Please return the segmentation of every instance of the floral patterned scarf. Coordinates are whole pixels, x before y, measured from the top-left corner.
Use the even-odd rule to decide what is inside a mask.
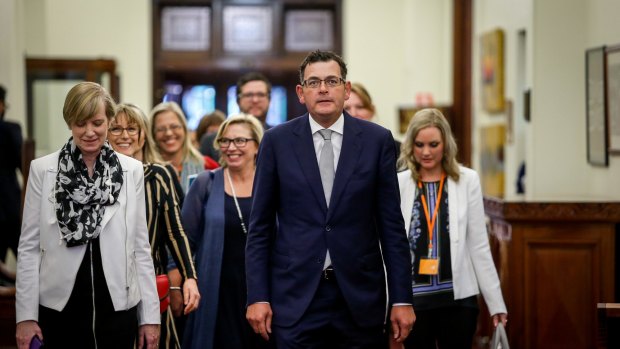
[[[105,211],[105,206],[114,204],[117,200],[123,183],[122,169],[118,157],[109,144],[105,142],[95,163],[93,177],[88,176],[88,170],[82,158],[82,154],[71,137],[61,150],[58,162],[58,173],[55,186],[55,209],[62,237],[66,242],[68,247],[78,246],[98,237],[101,231],[101,221]]]

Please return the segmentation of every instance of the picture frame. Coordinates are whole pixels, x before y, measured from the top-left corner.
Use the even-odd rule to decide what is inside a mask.
[[[450,123],[452,119],[453,107],[446,105],[440,106],[435,105],[426,107],[416,106],[400,106],[398,109],[398,114],[399,134],[405,134],[411,120],[416,113],[421,110],[430,107],[435,108],[441,111],[443,115],[447,118]]]
[[[483,109],[490,113],[498,113],[503,112],[505,107],[504,86],[504,32],[500,28],[486,33],[481,36],[481,48],[480,55],[482,89],[481,93]]]
[[[481,148],[480,153],[480,177],[483,195],[492,197],[503,198],[505,193],[504,189],[505,185],[505,160],[506,130],[505,125],[499,124],[480,127]]]
[[[211,8],[204,6],[197,7],[179,6],[170,6],[162,9],[161,18],[161,42],[162,50],[169,51],[207,51],[210,47],[210,20]]]
[[[606,97],[608,137],[608,148],[610,154],[620,155],[620,45],[605,47],[605,77]]]
[[[231,6],[224,7],[223,12],[223,45],[224,51],[231,53],[267,53],[272,50],[273,42],[273,17],[272,8],[267,6]]]
[[[293,52],[303,52],[320,49],[321,50],[333,50],[334,44],[334,22],[333,11],[329,10],[288,10],[285,15],[285,50]]]
[[[606,48],[603,46],[586,50],[586,123],[587,145],[587,159],[590,164],[596,166],[608,166],[608,142],[607,119],[606,88]]]

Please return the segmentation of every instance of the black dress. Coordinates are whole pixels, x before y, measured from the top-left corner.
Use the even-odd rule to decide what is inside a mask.
[[[62,348],[104,348],[133,349],[138,329],[137,316],[137,305],[125,311],[115,311],[112,302],[103,270],[101,259],[100,242],[99,238],[94,238],[88,244],[87,249],[77,274],[75,284],[67,304],[61,312],[39,305],[39,324],[43,334],[45,349]]]
[[[243,231],[233,197],[225,194],[225,233],[217,317],[214,342],[214,348],[239,349],[268,348],[267,343],[259,335],[254,333],[245,317],[246,311],[247,293],[245,275],[245,247],[247,235]],[[246,228],[249,227],[249,218],[252,201],[252,197],[237,198]]]

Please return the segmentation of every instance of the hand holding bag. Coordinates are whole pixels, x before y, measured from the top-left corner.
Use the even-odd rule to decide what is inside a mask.
[[[160,314],[167,310],[170,303],[170,297],[169,293],[170,289],[170,282],[168,277],[166,274],[156,275],[156,280],[157,290],[160,302]]]
[[[492,338],[490,348],[493,349],[509,349],[509,345],[506,332],[503,323],[500,321],[496,327]]]

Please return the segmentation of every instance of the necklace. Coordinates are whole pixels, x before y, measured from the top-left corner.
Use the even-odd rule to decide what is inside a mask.
[[[225,171],[227,175],[227,178],[229,182],[231,189],[233,197],[237,210],[237,211],[241,224],[244,234],[248,235],[247,234],[247,229],[244,222],[242,214],[237,198],[234,186],[228,169],[225,170]]]

